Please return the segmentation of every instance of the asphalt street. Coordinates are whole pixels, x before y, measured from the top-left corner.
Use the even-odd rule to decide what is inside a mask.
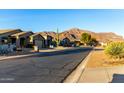
[[[0,61],[0,82],[3,83],[58,83],[63,81],[78,65],[89,53],[91,50],[91,48],[77,48],[75,49],[69,50],[65,50],[52,52],[40,53],[39,55],[30,57],[20,58],[16,59],[12,59]]]

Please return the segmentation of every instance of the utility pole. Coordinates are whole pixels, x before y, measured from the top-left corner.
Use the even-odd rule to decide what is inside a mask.
[[[58,47],[60,42],[59,41],[59,31],[57,27],[57,47]]]

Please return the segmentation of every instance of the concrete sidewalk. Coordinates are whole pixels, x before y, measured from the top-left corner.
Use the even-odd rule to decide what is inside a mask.
[[[79,79],[77,83],[110,83],[108,82],[117,83],[124,83],[124,66],[117,66],[115,67],[111,67],[97,68],[86,68]]]

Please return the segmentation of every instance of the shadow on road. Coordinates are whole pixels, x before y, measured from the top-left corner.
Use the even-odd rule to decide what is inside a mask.
[[[124,83],[124,74],[114,74],[113,77],[112,81],[109,83]]]
[[[72,54],[84,52],[88,52],[88,53],[93,49],[91,48],[87,48],[85,49],[80,49],[66,50],[57,51],[49,52],[43,52],[39,53],[40,54],[36,56],[38,57],[42,57],[49,56],[61,55]]]

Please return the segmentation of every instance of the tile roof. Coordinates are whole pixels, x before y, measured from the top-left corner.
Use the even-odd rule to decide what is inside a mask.
[[[34,33],[32,32],[22,32],[14,34],[10,35],[12,36],[19,36],[23,35],[27,33]]]
[[[22,31],[19,29],[2,29],[4,30],[0,30],[0,34],[4,34],[10,32],[17,31],[15,30],[19,30]]]

